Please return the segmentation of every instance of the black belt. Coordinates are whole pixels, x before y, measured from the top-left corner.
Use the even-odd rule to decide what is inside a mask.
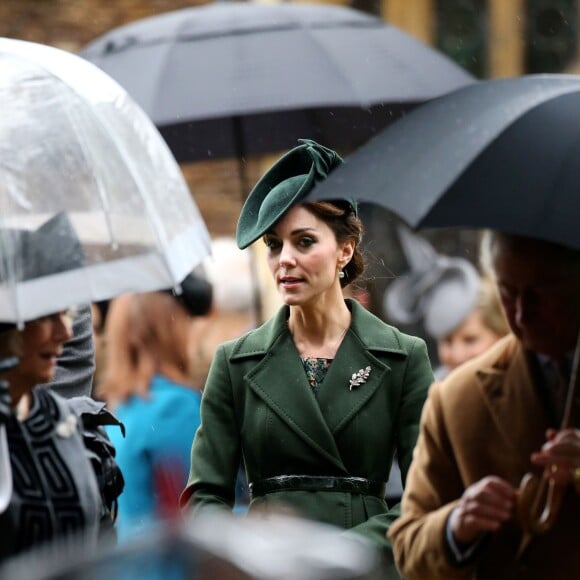
[[[284,491],[328,491],[345,492],[376,496],[383,499],[386,493],[386,483],[357,477],[312,476],[302,475],[283,475],[255,481],[249,484],[250,494],[254,497],[262,496],[269,493]]]

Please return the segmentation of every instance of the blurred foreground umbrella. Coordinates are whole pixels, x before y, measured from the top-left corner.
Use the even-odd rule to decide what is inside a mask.
[[[151,291],[176,286],[209,252],[209,235],[179,168],[162,138],[148,118],[119,85],[96,67],[76,56],[47,46],[0,38],[0,257],[0,321],[18,323],[62,310],[75,303],[103,300],[128,291]]]
[[[472,77],[442,54],[377,18],[349,8],[328,5],[302,4],[215,3],[210,5],[179,10],[144,19],[111,31],[90,44],[82,54],[121,83],[151,117],[179,161],[189,161],[269,153],[295,146],[297,138],[313,138],[330,147],[354,149],[408,108],[472,82]]]
[[[525,77],[485,81],[458,90],[425,105],[388,128],[352,155],[318,187],[311,194],[311,199],[352,198],[375,203],[395,212],[413,228],[446,227],[486,228],[546,240],[580,250],[580,228],[578,224],[580,203],[580,78],[570,75],[532,75]]]
[[[217,578],[225,580],[377,580],[383,577],[377,551],[360,536],[341,534],[342,530],[317,523],[271,512],[267,515],[241,518],[216,509],[215,513],[203,513],[181,526],[157,527],[114,550],[108,548],[97,554],[90,554],[69,544],[25,554],[0,569],[1,578],[25,578],[29,580],[102,580],[121,579],[157,580],[161,578],[212,580]]]

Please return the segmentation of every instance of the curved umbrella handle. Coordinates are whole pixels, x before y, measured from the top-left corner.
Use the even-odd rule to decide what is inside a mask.
[[[520,484],[517,501],[517,515],[524,534],[518,553],[522,554],[534,534],[545,533],[553,526],[561,509],[567,486],[558,486],[554,480],[530,473],[526,473],[523,477]],[[571,376],[568,388],[563,418],[560,429],[565,429],[573,427],[573,408],[576,395],[580,389],[580,330],[579,328],[574,354]]]
[[[5,425],[0,424],[0,514],[4,513],[10,502],[12,495],[13,487],[11,466]]]
[[[528,472],[521,480],[517,505],[519,520],[525,533],[536,534],[544,533],[552,527],[558,516],[566,490],[566,486],[556,486],[555,481]]]

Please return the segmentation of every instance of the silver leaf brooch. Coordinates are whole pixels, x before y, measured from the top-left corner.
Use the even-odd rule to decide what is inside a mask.
[[[353,389],[362,385],[366,382],[371,372],[371,367],[367,366],[366,368],[358,370],[357,372],[353,373],[351,378],[349,382],[349,390],[352,391]]]

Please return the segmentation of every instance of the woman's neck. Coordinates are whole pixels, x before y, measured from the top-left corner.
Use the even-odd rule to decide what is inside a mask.
[[[19,421],[23,421],[29,416],[31,404],[32,397],[30,392],[25,392],[19,399],[15,407],[16,416]]]
[[[9,389],[11,400],[11,404],[12,408],[16,408],[22,398],[28,395],[29,392],[34,388],[34,384],[30,384],[17,375],[10,372],[4,374],[3,378],[9,383]]]
[[[35,385],[30,385],[24,381],[20,380],[18,376],[10,376],[7,372],[4,378],[9,382],[9,389],[11,400],[11,405],[19,421],[27,418],[30,410],[31,396],[31,392]]]
[[[303,357],[330,358],[334,357],[350,325],[351,319],[350,311],[342,299],[339,304],[333,305],[326,305],[322,308],[291,307],[288,322],[288,326],[299,354]]]

